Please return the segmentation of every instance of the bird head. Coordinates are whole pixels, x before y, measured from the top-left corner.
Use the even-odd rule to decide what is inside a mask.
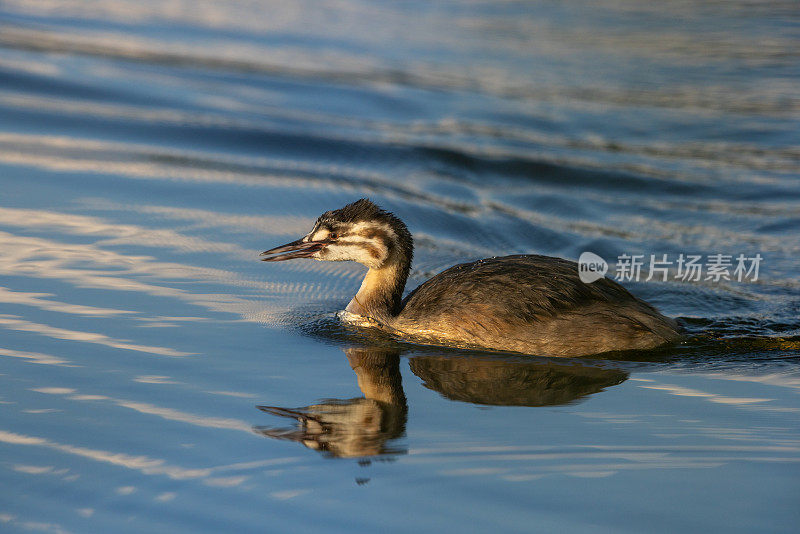
[[[361,199],[340,209],[326,212],[319,217],[310,232],[298,240],[266,251],[262,253],[262,261],[281,261],[298,258],[309,258],[325,261],[355,261],[364,265],[371,269],[380,269],[388,263],[402,258],[410,262],[413,247],[411,235],[404,223],[392,214],[385,211],[367,199]]]

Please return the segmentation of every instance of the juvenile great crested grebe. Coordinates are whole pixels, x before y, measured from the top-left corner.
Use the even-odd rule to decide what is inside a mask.
[[[309,258],[328,261],[356,261],[366,266],[368,271],[358,292],[346,307],[346,312],[365,318],[397,334],[428,342],[469,346],[547,356],[579,356],[619,350],[651,349],[678,339],[677,324],[650,305],[632,295],[620,285],[606,278],[587,284],[580,280],[577,263],[563,259],[537,255],[519,255],[491,258],[454,266],[436,275],[402,298],[413,255],[413,239],[405,223],[365,198],[339,209],[322,214],[310,232],[298,240],[262,253],[263,261],[280,261],[298,258]]]

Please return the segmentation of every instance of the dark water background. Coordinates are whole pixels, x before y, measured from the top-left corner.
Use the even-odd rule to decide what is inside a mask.
[[[800,249],[800,11],[795,2],[455,2],[81,1],[0,3],[0,529],[4,532],[533,532],[795,532],[800,521],[800,283],[797,272]],[[356,265],[303,261],[264,265],[257,253],[304,234],[318,214],[365,196],[402,216],[418,244],[410,288],[453,263],[494,255],[537,252],[575,259],[586,249],[612,260],[621,254],[762,254],[757,282],[639,282],[627,286],[685,324],[690,340],[667,352],[624,360],[588,359],[569,361],[415,347],[346,332],[331,317],[357,289],[363,269]]]

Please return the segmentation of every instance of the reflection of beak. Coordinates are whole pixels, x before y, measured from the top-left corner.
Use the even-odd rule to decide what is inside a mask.
[[[301,410],[295,410],[286,408],[269,406],[256,406],[260,410],[269,413],[273,415],[292,418],[301,421],[311,420],[322,423],[319,418],[311,416],[307,413]]]
[[[262,252],[260,256],[270,256],[262,258],[262,261],[281,261],[298,258],[306,258],[310,257],[317,251],[323,248],[327,243],[323,241],[304,241],[300,238],[299,240]]]

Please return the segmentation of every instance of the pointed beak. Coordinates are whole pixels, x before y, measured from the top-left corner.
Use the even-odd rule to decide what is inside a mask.
[[[262,261],[282,261],[291,259],[311,257],[315,252],[323,248],[327,243],[323,241],[303,241],[303,239],[298,240],[263,252],[262,251],[261,256],[267,256],[262,258]]]

